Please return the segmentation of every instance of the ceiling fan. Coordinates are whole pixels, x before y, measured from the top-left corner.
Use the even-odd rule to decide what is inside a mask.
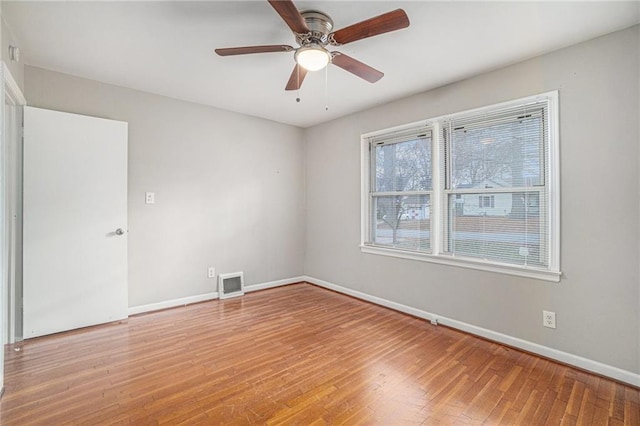
[[[214,49],[219,56],[226,56],[259,53],[278,52],[289,52],[294,51],[294,57],[296,64],[287,84],[285,90],[296,90],[300,88],[307,72],[319,70],[331,63],[373,84],[383,77],[383,73],[351,57],[336,51],[331,52],[326,49],[327,45],[338,46],[381,34],[409,27],[409,20],[404,10],[398,9],[360,22],[334,32],[332,19],[327,15],[321,12],[313,10],[300,12],[291,0],[267,0],[270,4],[292,30],[300,47],[296,48],[288,45],[272,45],[222,48]]]

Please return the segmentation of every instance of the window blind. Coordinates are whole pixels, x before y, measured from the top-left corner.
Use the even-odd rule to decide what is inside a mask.
[[[371,186],[370,201],[373,214],[371,221],[371,244],[409,250],[427,252],[431,249],[431,219],[432,163],[431,164],[432,144],[432,133],[430,129],[423,126],[374,136],[369,139],[372,163],[371,168]]]
[[[461,115],[444,121],[442,127],[442,135],[445,151],[445,189],[447,210],[445,220],[445,251],[454,256],[472,257],[503,263],[545,268],[549,265],[547,208],[548,190],[546,185],[548,173],[548,110],[547,101],[540,101],[506,109]]]
[[[558,92],[549,92],[476,109],[424,120],[420,122],[363,136],[361,146],[363,158],[361,199],[363,223],[361,248],[363,252],[503,273],[558,282],[560,278],[560,251],[558,131]]]
[[[426,125],[419,125],[419,126],[406,129],[391,131],[375,135],[369,137],[369,141],[372,145],[389,144],[397,143],[420,138],[431,138],[431,129]]]

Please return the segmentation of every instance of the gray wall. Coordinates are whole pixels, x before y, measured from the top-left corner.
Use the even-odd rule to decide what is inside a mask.
[[[639,284],[639,91],[639,32],[637,26],[534,59],[311,128],[306,131],[307,223],[305,274],[352,289],[638,373],[640,369]],[[560,93],[561,206],[561,269],[565,273],[559,284],[506,275],[361,253],[359,249],[360,233],[360,135],[367,132],[557,89]],[[557,330],[547,329],[542,326],[542,309],[557,312]]]
[[[129,279],[129,306],[137,306],[216,291],[215,280],[207,278],[207,266],[215,266],[217,273],[244,271],[246,286],[303,275],[304,253],[304,146],[301,129],[260,119],[26,66],[25,71],[25,96],[31,106],[127,121],[129,125],[128,179]],[[155,205],[144,205],[144,191],[155,191]]]

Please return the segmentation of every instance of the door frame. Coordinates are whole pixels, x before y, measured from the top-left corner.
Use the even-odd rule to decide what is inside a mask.
[[[2,102],[2,138],[1,142],[2,158],[1,182],[2,182],[0,207],[2,211],[2,234],[0,244],[2,244],[2,304],[0,313],[3,344],[14,343],[18,340],[22,340],[22,333],[17,333],[17,319],[21,312],[18,308],[22,303],[16,299],[16,289],[22,286],[22,279],[16,280],[16,270],[21,269],[22,265],[16,262],[18,244],[22,239],[21,217],[22,211],[18,195],[22,188],[21,184],[22,168],[21,154],[23,127],[22,114],[17,115],[13,114],[11,118],[12,122],[8,124],[5,119],[5,104],[15,107],[26,106],[26,100],[19,86],[13,77],[4,60],[1,65],[4,85],[4,102]]]

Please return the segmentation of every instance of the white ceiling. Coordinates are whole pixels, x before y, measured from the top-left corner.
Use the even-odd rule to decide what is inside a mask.
[[[285,92],[284,88],[294,65],[293,52],[221,57],[214,54],[213,48],[270,44],[296,44],[287,26],[266,1],[151,1],[139,2],[121,1],[105,2],[83,1],[62,2],[2,1],[2,15],[21,49],[21,61],[27,64],[104,82],[265,118],[302,127],[310,126],[396,99],[437,87],[640,23],[640,2],[541,2],[321,1],[296,1],[298,8],[319,10],[331,16],[337,29],[400,7],[406,11],[411,22],[410,28],[351,43],[331,50],[339,50],[384,72],[386,76],[373,85],[334,66],[329,66],[325,90],[325,71],[309,73],[299,93],[302,102],[296,103],[297,92]]]

